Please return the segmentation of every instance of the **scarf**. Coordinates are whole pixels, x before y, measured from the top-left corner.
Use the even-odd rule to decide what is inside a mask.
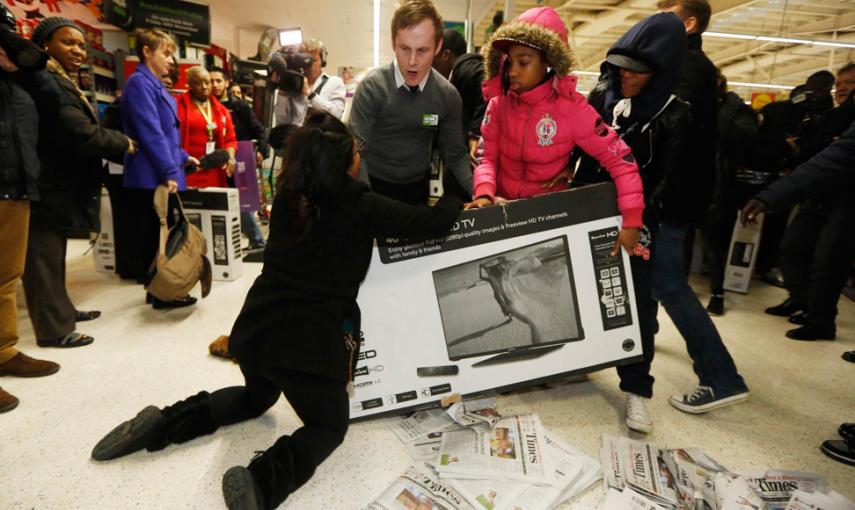
[[[90,111],[97,122],[97,114],[92,105],[74,80],[72,80],[59,62],[52,57],[47,61],[46,70],[65,80],[72,85],[78,96]]]

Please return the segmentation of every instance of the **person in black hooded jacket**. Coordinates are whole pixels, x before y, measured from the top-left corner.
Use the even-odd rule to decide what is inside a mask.
[[[694,206],[684,199],[696,190],[686,187],[682,174],[692,170],[696,158],[686,138],[690,135],[690,106],[672,93],[680,78],[686,38],[682,23],[673,13],[658,13],[636,24],[612,46],[602,67],[601,78],[588,100],[631,148],[640,170],[645,194],[644,226],[640,238],[640,253],[630,259],[644,355],[644,361],[618,368],[622,390],[627,393],[627,427],[648,434],[652,429],[652,423],[642,398],[652,398],[653,379],[650,368],[654,353],[654,336],[658,330],[657,314],[658,302],[662,303],[686,342],[700,385],[693,395],[671,396],[671,405],[688,412],[699,413],[742,400],[748,396],[747,389],[711,320],[685,278],[682,261],[682,238],[662,231],[662,222],[681,221],[692,214]],[[585,155],[573,179],[574,185],[608,180],[608,176],[593,159]]]
[[[34,74],[25,86],[35,102],[39,113],[39,140],[38,151],[42,169],[38,184],[40,201],[32,205],[26,266],[23,278],[25,294],[38,345],[46,347],[76,347],[91,344],[92,337],[75,331],[76,322],[97,318],[101,312],[80,312],[74,308],[65,286],[65,258],[68,233],[99,232],[100,194],[103,158],[120,163],[125,153],[135,151],[133,142],[122,133],[101,127],[94,109],[72,78],[86,59],[86,44],[83,30],[72,21],[61,17],[51,17],[43,20],[33,33],[32,41],[46,50],[50,57],[45,70]]]

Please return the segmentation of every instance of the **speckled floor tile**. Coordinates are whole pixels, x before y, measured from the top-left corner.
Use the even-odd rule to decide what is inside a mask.
[[[248,463],[254,451],[268,448],[280,434],[293,430],[299,422],[284,399],[260,419],[222,429],[215,434],[155,453],[138,453],[113,462],[96,463],[88,458],[92,447],[107,431],[148,404],[163,406],[204,389],[211,390],[242,382],[236,365],[207,356],[207,344],[217,336],[228,332],[261,265],[245,264],[243,279],[229,283],[216,282],[212,294],[193,308],[162,312],[145,305],[140,287],[95,272],[84,242],[70,242],[68,277],[71,296],[80,310],[99,309],[104,313],[99,320],[78,324],[81,331],[96,337],[94,345],[74,350],[36,348],[23,300],[20,306],[21,349],[28,354],[62,363],[62,370],[54,376],[38,379],[0,378],[0,386],[21,399],[19,408],[0,416],[5,438],[0,448],[0,507],[4,509],[223,509],[220,487],[221,474],[231,466]],[[819,443],[835,435],[841,421],[855,421],[855,366],[840,359],[841,352],[855,349],[855,303],[841,299],[837,342],[793,342],[782,335],[791,326],[783,319],[764,315],[761,310],[784,299],[785,291],[756,282],[750,296],[728,295],[726,316],[714,319],[752,392],[749,402],[701,416],[685,415],[667,404],[669,394],[691,391],[696,383],[682,340],[663,311],[653,372],[657,380],[654,399],[648,404],[656,424],[651,439],[667,446],[697,446],[730,468],[776,468],[812,471],[825,475],[831,487],[855,500],[855,468],[832,462],[819,452]],[[352,425],[344,444],[320,467],[312,480],[283,504],[282,509],[362,509],[410,464],[406,451],[381,419]],[[614,369],[593,374],[584,382],[521,391],[498,397],[503,414],[538,412],[545,425],[566,441],[596,457],[602,433],[628,434],[623,424],[623,399]],[[562,508],[597,508],[601,498],[601,483]],[[705,303],[707,296],[705,279],[692,280]]]

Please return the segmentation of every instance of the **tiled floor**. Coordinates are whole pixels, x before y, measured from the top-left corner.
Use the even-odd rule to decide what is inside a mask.
[[[216,283],[212,295],[193,308],[162,312],[145,305],[141,288],[95,272],[85,242],[73,241],[69,247],[68,279],[71,295],[80,309],[101,309],[103,317],[79,327],[97,339],[92,346],[68,350],[36,348],[23,300],[19,303],[22,351],[63,364],[60,373],[43,379],[1,378],[0,385],[21,399],[18,409],[0,416],[0,426],[5,438],[0,445],[0,508],[5,509],[198,509],[223,508],[220,486],[221,474],[232,465],[247,463],[255,450],[262,450],[299,423],[284,399],[259,420],[226,428],[213,435],[153,454],[143,452],[106,464],[89,460],[90,449],[104,433],[148,404],[165,405],[203,389],[211,390],[242,382],[236,365],[208,357],[207,346],[218,334],[227,333],[260,266],[244,265],[244,277],[233,283]],[[837,342],[790,342],[782,335],[789,325],[784,320],[764,315],[761,310],[784,299],[783,290],[755,282],[750,296],[728,295],[728,314],[715,320],[752,392],[750,402],[702,416],[684,415],[667,405],[667,395],[691,390],[696,382],[682,341],[663,311],[654,369],[656,394],[649,406],[656,424],[652,439],[668,446],[699,446],[730,468],[777,468],[813,471],[826,476],[831,487],[855,500],[855,468],[836,463],[819,453],[820,441],[833,436],[840,421],[855,421],[855,366],[840,359],[841,352],[855,349],[855,302],[841,300]],[[293,509],[354,509],[364,507],[409,465],[407,453],[381,420],[352,425],[345,442],[317,472],[314,478],[282,506]],[[614,369],[592,374],[587,382],[515,393],[498,398],[504,414],[536,412],[559,437],[593,455],[598,453],[601,433],[624,434],[622,398]],[[600,483],[565,508],[596,508],[602,496]],[[693,282],[705,301],[707,292],[702,278]]]

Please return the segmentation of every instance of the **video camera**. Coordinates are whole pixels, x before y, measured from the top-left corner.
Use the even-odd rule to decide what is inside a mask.
[[[16,19],[13,13],[4,5],[0,5],[0,45],[6,53],[9,59],[21,70],[36,71],[44,68],[48,58],[47,54],[38,48],[38,46],[26,39],[16,33]]]
[[[298,96],[302,94],[305,72],[311,68],[313,58],[311,54],[298,52],[302,41],[302,32],[300,28],[281,30],[279,36],[281,48],[271,56],[268,62],[268,70],[269,84],[290,96]]]

